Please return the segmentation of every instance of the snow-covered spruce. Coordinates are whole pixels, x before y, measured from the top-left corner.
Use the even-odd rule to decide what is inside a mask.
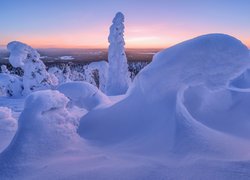
[[[17,97],[21,96],[22,94],[23,87],[22,83],[22,79],[18,76],[11,74],[7,73],[0,73],[0,96]]]
[[[13,67],[18,67],[22,68],[24,72],[23,79],[23,84],[24,90],[23,94],[26,95],[34,91],[39,90],[51,88],[52,86],[56,85],[57,82],[50,75],[46,70],[46,68],[43,62],[39,59],[40,57],[39,53],[36,50],[29,46],[23,43],[17,41],[13,41],[8,44],[7,47],[10,52],[9,62],[10,62]]]
[[[58,91],[59,91],[64,94],[64,95],[70,99],[70,103],[71,105],[75,105],[81,108],[83,108],[89,111],[97,107],[100,107],[109,104],[110,102],[109,98],[104,94],[96,87],[86,82],[68,82],[70,83],[65,83],[61,85],[58,87]]]
[[[107,80],[108,76],[108,70],[109,64],[105,61],[100,61],[96,62],[93,62],[86,66],[85,71],[86,81],[98,87],[101,91],[105,93],[106,89]],[[97,83],[96,81],[97,79]]]
[[[110,33],[108,39],[109,43],[110,43],[108,51],[108,60],[109,64],[108,79],[106,89],[106,93],[109,95],[118,95],[125,94],[129,86],[131,80],[129,74],[127,60],[124,47],[125,44],[124,39],[124,15],[120,12],[118,12],[113,20],[113,23],[110,28]]]
[[[1,153],[3,149],[7,147],[12,139],[16,131],[17,127],[17,123],[16,119],[13,118],[12,115],[11,109],[10,109],[6,107],[0,107],[0,153]]]

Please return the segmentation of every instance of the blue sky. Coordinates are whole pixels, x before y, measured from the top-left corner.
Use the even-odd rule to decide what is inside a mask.
[[[122,0],[38,0],[0,0],[0,44],[4,45],[13,40],[23,41],[36,47],[104,47],[108,46],[107,39],[109,31],[109,27],[116,12],[120,11],[124,13],[125,17],[125,38],[127,47],[166,47],[187,39],[203,34],[219,32],[232,35],[242,40],[245,44],[250,45],[250,1],[246,0]]]

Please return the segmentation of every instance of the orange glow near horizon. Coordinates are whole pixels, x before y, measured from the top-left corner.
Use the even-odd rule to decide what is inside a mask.
[[[23,42],[35,48],[108,48],[109,43],[107,39],[109,32],[109,26],[102,26],[104,27],[99,27],[92,30],[84,31],[84,33],[79,30],[75,30],[74,32],[71,30],[64,32],[54,33],[39,35],[17,35],[13,38],[5,37],[1,38],[5,45],[9,42],[15,40]],[[125,31],[125,36],[126,48],[158,48],[160,49],[169,47],[178,43],[195,37],[201,35],[199,30],[195,29],[191,32],[185,32],[180,29],[168,28],[164,27],[160,25],[150,28],[145,26],[141,26],[127,25]],[[244,38],[237,34],[233,36],[239,39],[244,43],[250,48],[250,40],[242,39],[240,38]],[[208,34],[210,32],[203,32],[204,34]]]

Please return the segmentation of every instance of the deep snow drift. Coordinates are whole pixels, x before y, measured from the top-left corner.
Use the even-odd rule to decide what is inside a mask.
[[[1,138],[0,145],[0,152],[2,152],[2,150],[8,146],[12,139],[16,131],[17,127],[17,123],[16,119],[13,118],[12,115],[11,109],[10,109],[6,107],[0,107],[0,140]]]
[[[55,91],[42,91],[34,93],[27,98],[25,108],[20,117],[18,131],[10,145],[0,156],[0,177],[14,179],[13,173],[21,179],[157,179],[249,179],[250,157],[250,130],[249,121],[250,90],[242,89],[240,76],[245,73],[250,64],[249,49],[238,40],[230,36],[222,34],[209,34],[189,40],[157,53],[152,62],[138,74],[126,95],[119,102],[98,108],[97,103],[92,106],[92,101],[105,99],[112,100],[87,83],[74,82],[66,83],[57,89],[62,93]],[[79,127],[77,118],[73,118],[71,109],[68,108],[75,105],[86,108],[90,111],[81,118]],[[101,94],[97,99],[96,94]]]

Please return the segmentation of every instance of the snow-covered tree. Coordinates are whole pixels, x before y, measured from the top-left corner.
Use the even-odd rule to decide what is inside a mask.
[[[0,73],[0,96],[7,96],[11,97],[12,96],[17,97],[22,95],[23,86],[22,85],[22,81],[20,77],[12,74],[6,73]]]
[[[57,78],[58,82],[58,84],[60,84],[64,82],[64,78],[63,73],[61,69],[55,66],[50,68],[49,67],[48,71],[51,75],[52,76],[53,75]]]
[[[125,47],[124,36],[124,15],[120,12],[118,12],[113,20],[113,23],[110,28],[110,33],[108,38],[109,44],[110,42],[108,53],[109,68],[107,85],[106,89],[106,93],[109,95],[116,95],[125,94],[129,86],[131,80],[130,80],[127,61],[125,50],[124,45]]]
[[[52,86],[56,85],[49,73],[48,73],[44,64],[40,59],[40,55],[36,50],[29,46],[23,43],[17,41],[13,41],[8,44],[7,47],[10,52],[10,54],[9,61],[13,67],[20,67],[24,71],[23,80],[24,93],[25,95],[30,93],[30,92],[38,90],[51,88]]]
[[[1,65],[1,72],[3,73],[10,74],[9,70],[8,70],[6,65]]]
[[[71,73],[71,70],[69,64],[68,64],[64,67],[63,72],[64,82],[70,82],[71,81],[70,77]]]
[[[101,91],[105,93],[106,89],[107,80],[108,72],[108,66],[109,66],[107,62],[105,61],[100,61],[98,62],[93,62],[88,65],[87,66],[85,70],[86,80],[88,82],[98,87]]]

